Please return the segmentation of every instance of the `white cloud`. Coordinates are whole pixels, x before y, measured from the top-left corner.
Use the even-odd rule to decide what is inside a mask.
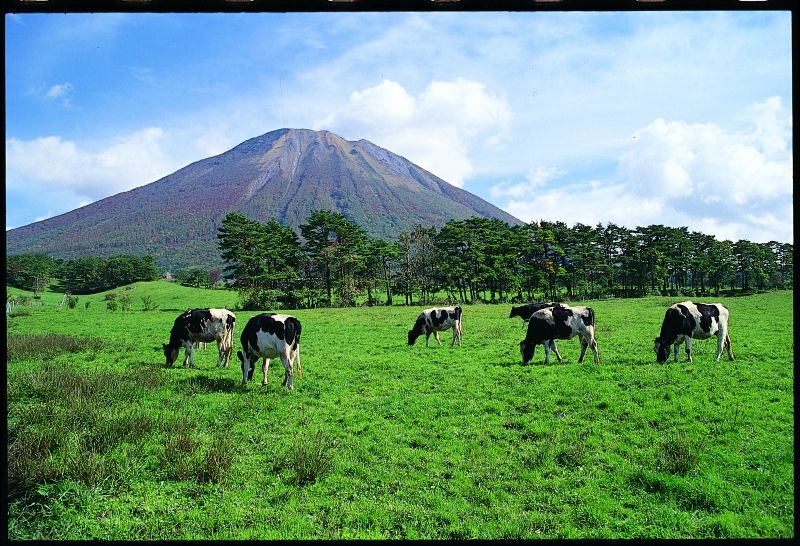
[[[71,92],[73,88],[72,84],[68,83],[59,84],[53,85],[46,93],[47,98],[54,98],[63,97]]]
[[[634,227],[638,225],[648,225],[655,222],[651,220],[666,213],[663,203],[656,199],[642,199],[631,192],[622,184],[604,183],[589,184],[583,183],[562,186],[558,188],[532,192],[524,199],[510,200],[503,208],[511,214],[526,222],[542,220],[563,221],[571,225],[578,222],[590,225],[612,222],[616,224]]]
[[[452,81],[432,81],[419,95],[413,96],[400,83],[385,79],[378,85],[351,93],[348,102],[341,108],[314,124],[317,129],[329,129],[347,138],[364,138],[403,156],[454,185],[461,187],[473,172],[469,149],[475,145],[494,145],[507,129],[510,119],[510,113],[505,100],[490,92],[479,82],[459,78]]]
[[[491,189],[492,196],[512,198],[502,208],[525,221],[545,219],[591,224],[613,222],[631,228],[658,223],[674,226],[684,226],[725,239],[735,240],[743,238],[758,242],[772,240],[791,241],[793,237],[793,213],[791,209],[793,182],[791,144],[791,118],[776,96],[747,108],[745,116],[751,125],[744,131],[730,131],[710,123],[691,123],[658,119],[636,132],[630,144],[620,153],[614,181],[565,181],[567,171],[541,167],[531,169],[525,182],[498,184]]]
[[[8,188],[19,190],[29,185],[35,185],[45,190],[70,190],[83,197],[82,202],[88,199],[94,200],[152,182],[174,171],[177,165],[162,151],[165,133],[161,128],[146,128],[121,138],[102,149],[93,151],[71,141],[67,141],[57,136],[43,137],[28,141],[11,138],[6,141],[6,183]]]
[[[563,176],[566,172],[555,167],[548,167],[538,166],[529,170],[525,182],[518,183],[504,182],[491,187],[490,192],[493,198],[506,197],[510,197],[515,199],[519,199],[532,194],[534,191],[543,186],[550,180]]]
[[[640,194],[668,199],[698,199],[706,203],[734,201],[738,206],[792,196],[792,157],[786,152],[790,135],[790,120],[783,115],[780,99],[774,97],[747,109],[753,113],[753,128],[744,132],[730,132],[710,123],[667,122],[661,119],[656,120],[636,133],[633,144],[621,154],[618,175]]]

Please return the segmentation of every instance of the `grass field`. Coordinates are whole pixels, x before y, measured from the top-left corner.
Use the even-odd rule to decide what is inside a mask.
[[[693,362],[656,364],[652,346],[665,310],[674,297],[582,302],[595,308],[601,364],[577,364],[578,340],[558,343],[565,363],[544,366],[541,346],[530,366],[521,366],[518,343],[525,336],[520,319],[508,320],[509,305],[464,306],[464,347],[450,348],[451,332],[442,333],[442,346],[407,345],[405,337],[421,307],[294,310],[303,325],[302,352],[303,375],[292,394],[281,387],[282,366],[272,363],[269,384],[262,388],[260,367],[245,387],[235,354],[229,368],[216,370],[216,347],[197,351],[197,369],[166,368],[160,348],[177,313],[191,306],[236,306],[236,293],[191,289],[160,281],[131,285],[132,310],[107,311],[102,295],[81,296],[75,309],[55,308],[62,295],[45,293],[42,306],[18,308],[8,320],[7,373],[9,498],[8,532],[11,539],[97,539],[614,538],[794,537],[793,293],[777,292],[721,300],[731,311],[730,329],[735,361],[714,362],[716,340],[695,342]],[[253,313],[237,311],[236,351],[244,324]],[[140,297],[150,294],[159,308],[143,312]]]

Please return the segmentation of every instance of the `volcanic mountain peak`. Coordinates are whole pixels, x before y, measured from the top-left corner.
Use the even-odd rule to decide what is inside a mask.
[[[520,224],[519,220],[465,190],[453,186],[404,158],[366,140],[348,141],[332,132],[301,129],[280,129],[248,140],[221,154],[195,162],[157,181],[104,199],[56,217],[8,231],[6,235],[8,254],[39,252],[67,259],[88,255],[107,256],[121,254],[154,255],[161,266],[173,269],[190,266],[219,267],[222,263],[217,246],[217,229],[228,212],[236,211],[262,223],[274,218],[298,231],[314,209],[325,209],[340,212],[372,236],[390,239],[417,224],[440,226],[450,219],[464,219],[474,216],[498,218],[510,224]]]

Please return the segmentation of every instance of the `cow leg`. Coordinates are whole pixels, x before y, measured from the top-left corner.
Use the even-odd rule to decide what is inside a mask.
[[[290,391],[293,390],[293,380],[292,361],[290,357],[285,354],[281,354],[280,357],[285,369],[285,375],[283,385],[287,387]]]
[[[439,331],[434,331],[434,336],[439,346],[441,345],[440,334],[439,336]]]
[[[588,342],[583,338],[580,339],[581,348],[581,352],[578,361],[579,364],[583,362],[584,357],[588,347]]]
[[[293,352],[292,361],[296,361],[298,377],[300,379],[302,379],[302,369],[300,359],[300,346],[298,343],[297,349]]]
[[[188,342],[184,345],[185,349],[185,356],[183,366],[186,366],[187,360],[190,368],[194,368],[194,358],[192,346],[192,342]]]
[[[674,361],[677,363],[679,360],[679,351],[680,343],[678,342],[677,341],[674,345]]]
[[[430,332],[425,332],[426,340],[426,348],[429,347],[429,340]]]
[[[554,339],[550,339],[552,340],[548,340],[550,350],[555,353],[557,360],[559,364],[563,364],[563,359],[560,354],[556,345],[556,343]]]
[[[225,350],[224,338],[220,339],[217,339],[218,355],[218,359],[216,367],[220,368],[224,359]]]
[[[692,358],[691,349],[692,342],[691,340],[692,338],[687,336],[685,339],[685,351],[689,362],[693,362]]]
[[[262,385],[267,385],[267,381],[269,364],[269,359],[264,357],[262,365],[263,378],[262,381]]]
[[[595,363],[598,364],[600,363],[600,360],[598,348],[596,340],[593,336],[590,341],[589,346],[592,349],[594,356]]]
[[[550,341],[548,340],[544,340],[543,345],[544,345],[545,355],[545,365],[549,365],[550,347]]]
[[[726,348],[729,359],[729,360],[733,361],[734,359],[731,346],[731,341],[729,336],[726,331],[725,338],[725,348]]]
[[[717,333],[717,351],[716,362],[720,361],[723,350],[725,338],[725,333],[721,328]]]

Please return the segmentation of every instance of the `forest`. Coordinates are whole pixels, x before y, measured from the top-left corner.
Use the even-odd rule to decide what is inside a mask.
[[[316,209],[300,227],[301,237],[272,219],[264,225],[235,212],[227,215],[219,229],[219,246],[226,264],[224,276],[241,295],[244,309],[341,306],[403,303],[407,305],[441,302],[488,303],[532,301],[536,299],[561,300],[656,295],[692,297],[745,294],[763,290],[792,288],[793,244],[775,242],[720,241],[711,235],[660,225],[630,229],[610,223],[593,226],[542,221],[514,227],[499,220],[476,217],[449,221],[440,228],[418,226],[407,232],[400,232],[394,242],[371,238],[361,228],[338,213]]]
[[[368,236],[362,228],[337,212],[315,209],[300,227],[300,235],[273,219],[263,224],[234,211],[227,215],[218,229],[218,244],[225,263],[224,271],[193,268],[172,272],[174,280],[187,286],[228,288],[239,291],[242,309],[341,307],[358,305],[427,304],[444,302],[485,303],[587,299],[656,295],[690,297],[748,294],[764,290],[793,288],[793,245],[789,243],[716,240],[714,236],[679,227],[653,225],[631,229],[611,223],[593,225],[540,221],[514,227],[500,220],[477,217],[449,221],[439,228],[419,226],[401,233],[391,242]],[[140,280],[153,280],[162,276],[153,257],[118,256],[105,259],[91,256],[65,261],[34,253],[8,256],[6,270],[7,284],[36,292],[49,285],[58,290],[79,294],[93,293]]]

